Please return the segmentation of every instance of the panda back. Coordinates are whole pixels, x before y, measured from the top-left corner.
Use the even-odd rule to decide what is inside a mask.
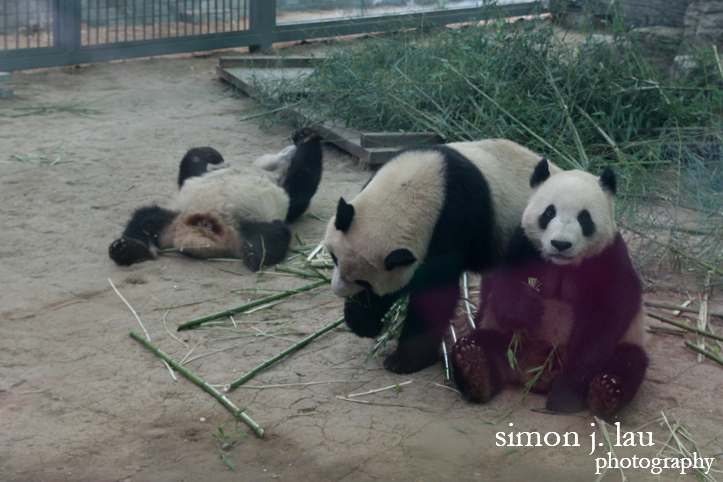
[[[234,222],[247,221],[268,221],[285,218],[290,199],[283,189],[275,183],[271,174],[259,169],[238,167],[214,170],[200,177],[188,179],[184,184],[172,203],[172,209],[181,212],[201,212],[216,213]]]
[[[470,142],[451,143],[447,145],[454,149],[473,162],[482,173],[488,185],[495,215],[495,220],[499,234],[506,242],[520,223],[522,216],[532,192],[529,181],[535,167],[542,158],[528,149],[511,141],[503,139],[487,139],[482,141]],[[562,172],[560,168],[548,162],[552,174]]]

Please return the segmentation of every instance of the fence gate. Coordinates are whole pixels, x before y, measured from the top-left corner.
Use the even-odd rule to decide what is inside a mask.
[[[332,16],[316,21],[277,23],[277,3],[304,6],[307,0],[0,0],[0,71],[5,71],[204,50],[249,46],[253,49],[269,47],[273,42],[297,40],[387,30],[413,21],[440,24],[468,21],[479,17],[483,4],[490,1],[459,0],[447,2],[417,0],[418,8],[411,8],[409,0],[350,0],[327,3],[334,9],[343,4],[346,12],[351,4],[362,15],[339,19]],[[507,16],[530,14],[539,6],[539,1],[501,0],[511,3],[500,7]],[[408,6],[376,14],[366,6],[394,2]],[[325,2],[316,0],[308,6],[318,10]]]

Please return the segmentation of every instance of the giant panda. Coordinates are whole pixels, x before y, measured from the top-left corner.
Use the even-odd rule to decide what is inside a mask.
[[[533,392],[549,393],[545,407],[553,412],[572,413],[588,408],[595,416],[612,417],[633,398],[642,382],[648,363],[644,347],[645,333],[642,287],[614,218],[615,172],[608,166],[600,177],[578,170],[567,171],[551,175],[546,162],[540,161],[530,180],[535,191],[509,244],[505,259],[498,271],[484,277],[476,331],[459,339],[453,347],[451,360],[456,384],[469,401],[486,403],[509,383],[531,383]],[[513,350],[517,363],[514,369],[508,358],[508,350]],[[534,381],[535,369],[546,364],[547,369]],[[515,331],[520,335],[512,342]]]
[[[208,147],[190,149],[180,163],[178,183],[180,189],[167,208],[154,205],[139,208],[134,212],[121,237],[112,242],[109,248],[109,255],[118,265],[127,265],[155,258],[158,249],[181,248],[183,253],[198,258],[223,257],[241,258],[246,266],[255,271],[263,266],[277,264],[285,255],[291,238],[288,226],[307,209],[320,181],[322,172],[322,150],[319,136],[313,129],[303,128],[293,135],[294,144],[275,155],[266,155],[260,158],[250,167],[228,167],[207,171],[208,164],[222,164],[224,159],[215,149]]]
[[[374,174],[359,194],[348,203],[341,197],[335,214],[329,222],[323,244],[335,263],[332,279],[333,293],[346,298],[344,314],[348,327],[361,337],[376,337],[383,328],[382,319],[394,302],[404,294],[409,294],[408,309],[395,352],[386,357],[384,367],[393,373],[412,373],[436,363],[443,336],[453,316],[460,295],[459,280],[461,273],[467,270],[481,272],[501,261],[506,244],[519,222],[532,190],[529,184],[530,175],[542,157],[509,140],[491,139],[482,141],[453,143],[442,146],[416,147],[401,151]]]

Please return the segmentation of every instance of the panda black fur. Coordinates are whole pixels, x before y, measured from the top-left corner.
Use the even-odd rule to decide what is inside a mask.
[[[474,402],[487,402],[510,382],[527,383],[535,373],[529,371],[543,365],[550,356],[548,368],[533,384],[532,390],[549,394],[546,405],[550,411],[570,413],[589,408],[594,415],[606,417],[614,415],[633,398],[642,382],[648,363],[644,348],[645,325],[641,283],[614,220],[613,200],[616,189],[616,177],[609,166],[600,177],[576,170],[550,175],[544,160],[532,176],[531,183],[536,190],[511,241],[502,268],[484,278],[476,331],[458,340],[451,352],[455,381],[465,397]],[[512,368],[506,356],[509,348],[514,349],[519,369]],[[511,345],[513,332],[523,330],[521,339]],[[553,345],[557,346],[555,355],[551,355]]]
[[[299,217],[307,208],[320,182],[322,171],[322,153],[320,138],[316,132],[308,128],[297,131],[293,137],[294,144],[275,155],[266,155],[256,161],[253,167],[230,167],[207,171],[208,164],[222,164],[224,159],[215,149],[208,147],[190,149],[180,163],[178,183],[180,189],[167,209],[154,205],[137,209],[128,223],[122,236],[109,245],[109,255],[118,265],[127,265],[155,258],[157,249],[182,248],[184,254],[200,258],[219,257],[240,257],[248,267],[255,271],[264,265],[272,265],[282,260],[290,243],[290,232],[287,225]]]
[[[344,312],[348,326],[359,336],[370,337],[378,335],[382,329],[382,318],[397,299],[404,294],[409,293],[409,303],[397,350],[386,358],[384,366],[394,373],[411,373],[436,363],[443,335],[451,320],[460,295],[459,276],[466,270],[481,272],[501,261],[507,241],[518,224],[532,190],[528,178],[541,157],[523,147],[507,140],[486,140],[475,142],[413,148],[401,152],[381,168],[350,203],[340,198],[336,214],[328,225],[324,245],[336,263],[331,286],[337,295],[347,297]]]

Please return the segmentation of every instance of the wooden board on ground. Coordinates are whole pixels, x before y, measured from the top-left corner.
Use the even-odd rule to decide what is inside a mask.
[[[300,110],[288,109],[287,113],[297,118],[300,123],[314,125],[324,139],[358,158],[369,167],[383,164],[396,154],[402,148],[420,145],[439,144],[444,143],[444,139],[435,132],[408,133],[404,132],[394,133],[379,133],[365,132],[347,127],[341,127],[332,121],[321,124],[316,124]],[[216,68],[217,74],[220,78],[238,88],[253,98],[257,98],[260,94],[253,86],[254,80],[296,80],[313,72],[314,64],[324,60],[323,58],[313,57],[221,57]]]

